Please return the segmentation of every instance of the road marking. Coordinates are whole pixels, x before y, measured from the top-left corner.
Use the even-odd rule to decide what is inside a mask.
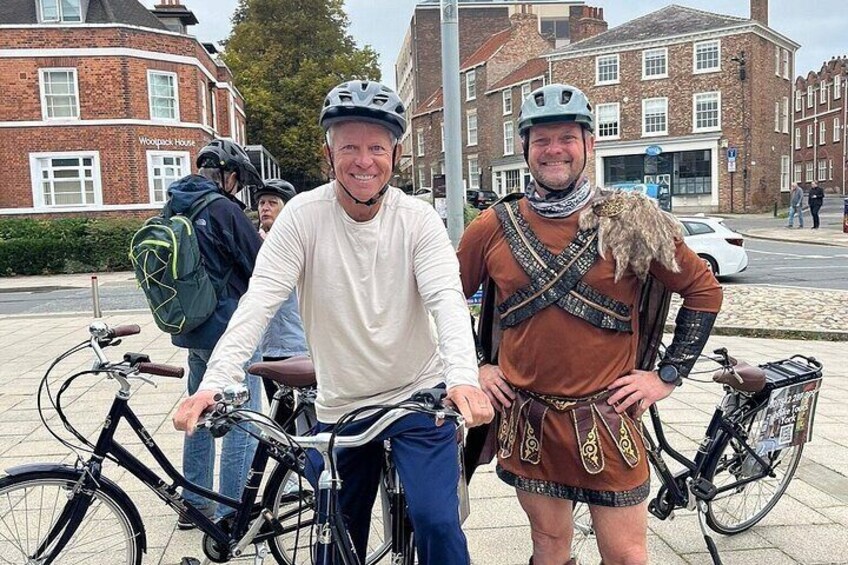
[[[848,265],[826,266],[818,265],[816,266],[788,267],[771,267],[771,270],[776,271],[783,271],[806,270],[820,270],[843,269],[848,269]]]
[[[791,253],[777,252],[773,252],[751,249],[747,249],[747,253],[781,256],[806,259],[831,259],[848,258],[848,254],[822,255],[813,254],[809,255]]]

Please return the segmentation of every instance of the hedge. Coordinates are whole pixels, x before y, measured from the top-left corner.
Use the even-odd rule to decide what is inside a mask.
[[[67,218],[52,220],[10,218],[0,220],[0,276],[114,271],[131,269],[128,253],[130,240],[144,220],[136,218],[115,219]]]

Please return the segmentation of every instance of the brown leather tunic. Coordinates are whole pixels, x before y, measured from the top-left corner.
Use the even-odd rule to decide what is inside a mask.
[[[537,393],[571,397],[585,397],[606,389],[613,381],[634,369],[638,340],[638,322],[637,317],[640,280],[628,271],[619,282],[614,282],[614,262],[606,252],[607,259],[599,258],[582,280],[609,297],[628,305],[633,313],[634,334],[597,328],[554,305],[548,307],[516,326],[505,330],[500,342],[499,365],[507,380],[515,387]],[[522,461],[516,448],[509,457],[498,458],[502,468],[520,477],[593,490],[619,492],[633,489],[645,483],[648,477],[648,466],[640,443],[638,464],[633,468],[624,461],[608,433],[599,433],[604,455],[604,467],[601,473],[588,473],[581,460],[571,415],[550,410],[546,416],[541,443],[542,456],[537,464]],[[470,297],[488,276],[497,286],[497,304],[529,283],[528,277],[513,257],[494,209],[488,209],[467,228],[458,250],[464,292]],[[676,243],[676,259],[681,271],[675,274],[654,262],[650,273],[672,291],[682,295],[684,306],[697,311],[718,312],[722,298],[720,287],[701,259],[682,242]],[[554,254],[559,254],[574,237],[578,228],[579,212],[563,219],[544,218],[533,211],[525,199],[521,199],[519,210],[541,242]]]

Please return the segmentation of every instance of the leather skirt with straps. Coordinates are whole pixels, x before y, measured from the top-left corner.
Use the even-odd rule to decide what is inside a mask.
[[[507,411],[498,416],[498,473],[501,478],[518,489],[548,496],[607,506],[627,506],[640,503],[647,498],[649,487],[649,474],[644,445],[637,423],[626,414],[619,414],[606,402],[611,392],[604,390],[585,397],[571,398],[516,389],[516,399]]]

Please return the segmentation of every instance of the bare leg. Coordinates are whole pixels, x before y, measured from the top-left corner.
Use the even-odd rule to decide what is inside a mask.
[[[517,497],[529,519],[531,527],[531,536],[533,544],[533,565],[562,565],[569,560],[571,544],[573,534],[572,513],[572,504],[570,500],[553,498],[517,490]]]
[[[598,545],[604,565],[644,565],[648,564],[647,545],[647,511],[646,502],[638,505],[625,507],[615,507],[589,506],[597,538]]]

